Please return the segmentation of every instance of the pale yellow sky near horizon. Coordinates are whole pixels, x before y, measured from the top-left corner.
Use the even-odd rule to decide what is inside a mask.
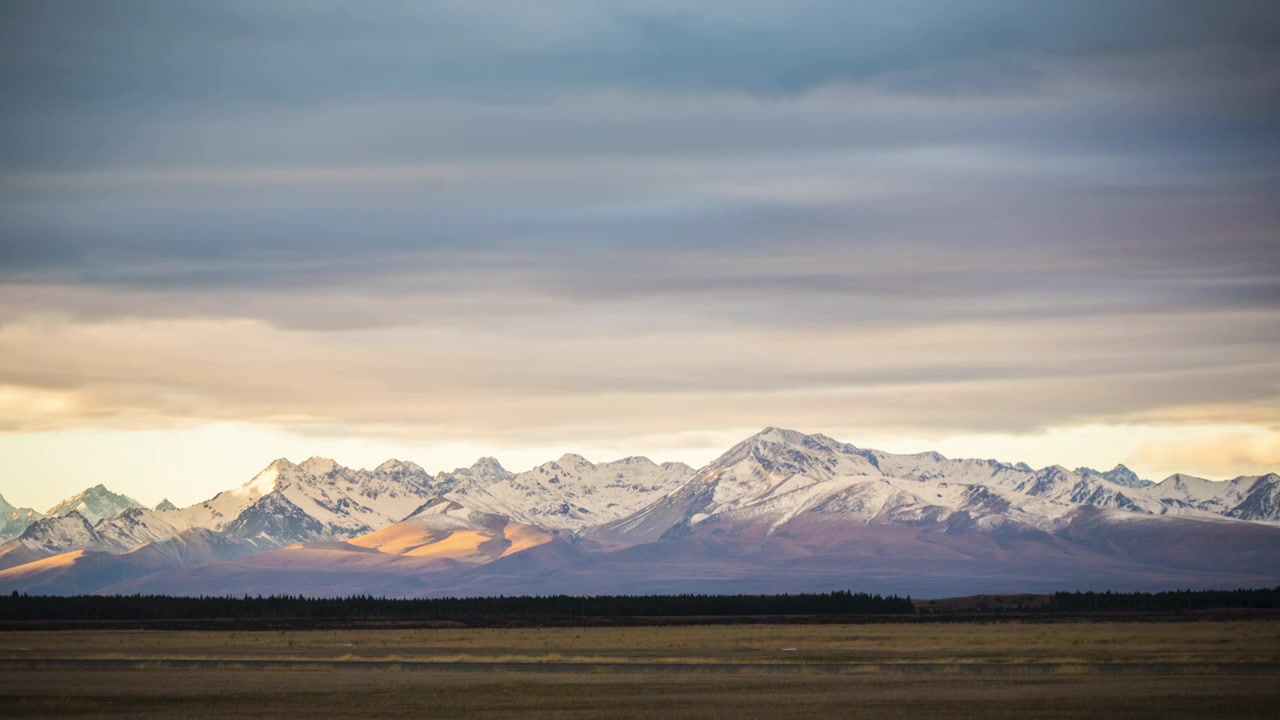
[[[184,507],[246,482],[273,459],[284,456],[297,463],[313,455],[329,457],[350,468],[373,467],[390,458],[416,462],[432,473],[467,466],[483,455],[496,457],[507,469],[518,472],[572,452],[597,462],[640,454],[656,461],[681,461],[699,468],[760,427],[640,438],[635,448],[620,442],[575,443],[570,440],[520,448],[471,442],[415,443],[355,437],[339,438],[304,434],[244,423],[214,423],[187,428],[145,431],[80,429],[46,433],[0,433],[0,457],[5,459],[6,479],[0,486],[0,494],[13,505],[44,510],[67,497],[99,482],[151,506],[166,498]],[[949,457],[993,458],[1010,463],[1025,462],[1036,468],[1056,464],[1071,468],[1087,466],[1104,471],[1121,462],[1145,478],[1157,481],[1177,471],[1216,480],[1280,470],[1280,434],[1259,425],[1177,426],[1137,425],[1087,425],[1029,434],[886,435],[837,429],[793,428],[808,433],[822,433],[856,446],[903,453],[935,450]]]

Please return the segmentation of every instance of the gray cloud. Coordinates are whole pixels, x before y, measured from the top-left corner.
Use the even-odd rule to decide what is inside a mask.
[[[844,427],[856,422],[1016,430],[1085,418],[1149,417],[1209,404],[1276,408],[1273,351],[1280,338],[1280,177],[1280,12],[1273,3],[1099,2],[1095,4],[754,2],[690,9],[686,2],[350,3],[226,2],[7,3],[0,11],[0,292],[0,386],[59,394],[43,406],[79,409],[11,421],[17,426],[147,418],[261,418],[349,427],[435,426],[452,414],[478,433],[519,433],[554,405],[557,426],[599,424],[601,399],[652,434],[673,411],[703,429],[759,414],[762,423]],[[243,359],[207,358],[233,347]]]

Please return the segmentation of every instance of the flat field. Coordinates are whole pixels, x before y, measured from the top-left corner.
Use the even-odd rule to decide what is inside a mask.
[[[353,717],[628,717],[729,718],[822,715],[881,717],[1274,717],[1280,698],[1280,623],[1272,619],[1214,622],[1001,623],[848,625],[751,625],[495,629],[237,631],[16,631],[0,633],[0,703],[5,717],[227,717],[330,716]]]

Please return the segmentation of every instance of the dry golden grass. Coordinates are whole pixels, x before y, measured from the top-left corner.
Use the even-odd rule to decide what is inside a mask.
[[[1280,662],[1280,622],[1259,620],[1192,623],[812,625],[517,629],[356,630],[220,632],[112,631],[7,632],[0,656],[23,659],[0,669],[0,714],[6,717],[292,717],[322,715],[332,717],[746,718],[786,716],[908,718],[1272,717],[1280,702],[1280,685],[1274,675],[1248,676],[1231,670],[1238,662]],[[532,662],[531,669],[551,663],[596,662],[643,663],[621,667],[556,665],[548,672],[497,670],[481,665],[423,668],[423,659],[458,662]],[[68,670],[58,659],[115,658],[119,662]],[[351,667],[315,661],[366,661],[383,658],[390,665]],[[207,660],[198,670],[180,666],[180,658]],[[1184,663],[1160,671],[1143,663]],[[1135,663],[1118,675],[1113,662]],[[913,663],[938,663],[921,674]],[[284,666],[258,666],[261,660],[283,661]],[[831,663],[857,663],[832,673]],[[44,667],[23,664],[43,659]]]
[[[1026,679],[958,674],[917,676],[776,675],[748,668],[734,673],[550,674],[490,672],[252,671],[225,669],[186,671],[160,669],[62,672],[16,671],[0,674],[0,707],[5,717],[179,717],[192,720],[227,717],[490,718],[765,718],[782,717],[957,718],[1201,718],[1206,717],[1271,718],[1280,702],[1280,689],[1266,678],[1053,676]]]
[[[1227,664],[1245,662],[1280,662],[1280,621],[1244,620],[1236,621],[1172,623],[1056,623],[676,626],[666,627],[382,630],[232,631],[70,631],[5,633],[0,658],[200,659],[215,660],[287,659],[294,660],[383,660],[413,662],[651,662],[681,664],[714,662],[755,663],[897,663],[1155,662]]]

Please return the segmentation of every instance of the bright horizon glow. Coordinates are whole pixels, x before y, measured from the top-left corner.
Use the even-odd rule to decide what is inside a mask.
[[[246,424],[218,424],[180,430],[138,431],[72,431],[53,433],[0,434],[0,453],[40,480],[0,489],[0,494],[15,507],[32,507],[40,512],[98,482],[152,507],[166,498],[183,508],[245,484],[278,456],[299,463],[312,456],[327,457],[351,469],[372,468],[391,458],[415,462],[432,474],[470,465],[482,456],[493,456],[511,472],[521,472],[573,452],[597,463],[643,454],[656,462],[683,462],[699,469],[760,428],[719,435],[694,433],[683,439],[686,445],[658,440],[632,451],[614,445],[580,446],[567,442],[528,449],[470,444],[402,444],[366,439],[307,436]],[[1033,435],[964,435],[925,437],[854,435],[793,428],[811,434],[819,432],[860,447],[901,454],[936,451],[950,458],[990,458],[1009,463],[1025,462],[1037,469],[1052,465],[1108,470],[1123,463],[1144,478],[1158,481],[1178,471],[1219,481],[1246,474],[1265,474],[1263,468],[1241,465],[1232,468],[1213,464],[1174,466],[1160,461],[1161,453],[1225,431],[1245,437],[1266,432],[1256,426],[1223,427],[1099,426],[1054,429]],[[79,450],[73,456],[57,451],[71,441]],[[724,437],[723,446],[710,445],[718,437]]]

